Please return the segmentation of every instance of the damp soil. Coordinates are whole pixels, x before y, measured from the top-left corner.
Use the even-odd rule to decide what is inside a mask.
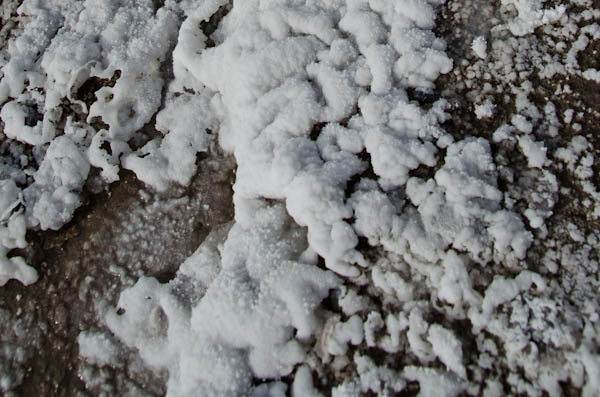
[[[478,119],[473,110],[474,105],[469,98],[473,90],[481,89],[486,82],[495,85],[499,82],[472,79],[470,89],[464,86],[467,74],[464,62],[466,55],[472,51],[470,45],[475,37],[488,35],[491,28],[498,23],[500,16],[497,5],[479,0],[467,0],[468,5],[461,1],[449,0],[439,10],[435,33],[447,41],[447,55],[453,59],[454,71],[440,77],[436,82],[436,97],[443,97],[451,104],[447,110],[451,117],[442,127],[456,139],[461,139],[465,134],[483,137],[489,141],[497,163],[513,170],[512,180],[517,180],[521,171],[527,168],[527,161],[517,148],[508,149],[493,141],[492,134],[500,126],[511,123],[511,117],[517,113],[513,99],[507,101],[505,95],[495,95],[494,102],[496,106],[493,117]],[[535,90],[529,98],[540,111],[550,100],[556,109],[556,113],[560,118],[569,108],[576,115],[583,115],[574,119],[582,128],[576,131],[572,126],[561,123],[560,133],[554,138],[541,137],[550,155],[556,148],[566,147],[574,136],[583,135],[591,144],[596,155],[592,168],[594,172],[592,181],[596,187],[600,185],[600,109],[600,84],[573,74],[563,75],[557,74],[550,78],[541,78],[535,73],[529,78]],[[563,239],[560,235],[567,223],[574,223],[587,234],[600,229],[600,222],[591,218],[591,210],[580,205],[586,195],[577,182],[577,177],[553,163],[551,167],[553,173],[557,176],[560,186],[566,188],[561,190],[551,218],[546,221],[550,234],[546,239]],[[600,41],[590,41],[589,46],[577,56],[581,70],[600,68]],[[513,183],[500,173],[498,183],[501,190],[506,191],[505,187]],[[557,94],[560,87],[570,86],[571,92]],[[533,34],[542,42],[541,27]]]
[[[26,315],[33,327],[38,328],[37,336],[29,341],[30,358],[25,365],[25,374],[20,386],[13,392],[22,396],[69,396],[87,394],[79,375],[79,363],[77,337],[80,332],[97,326],[98,301],[105,305],[116,303],[120,290],[133,282],[142,274],[152,275],[165,281],[172,277],[180,263],[191,254],[214,226],[230,221],[233,217],[232,186],[234,175],[234,160],[214,151],[199,163],[199,171],[189,188],[175,188],[165,194],[158,194],[148,190],[132,173],[123,171],[120,181],[109,186],[101,194],[88,194],[88,202],[78,210],[73,220],[59,231],[30,233],[27,238],[31,245],[26,252],[21,252],[38,271],[40,280],[27,287],[12,279],[0,291],[0,308],[7,309],[17,318]],[[164,380],[149,372],[120,370],[125,375],[114,374],[114,391],[119,394],[119,383],[127,382],[152,395],[164,394]]]

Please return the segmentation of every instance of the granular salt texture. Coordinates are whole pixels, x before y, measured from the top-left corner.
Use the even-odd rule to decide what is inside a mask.
[[[174,60],[176,75],[203,95],[214,96],[209,102],[220,121],[219,140],[223,148],[234,153],[238,166],[235,188],[236,222],[221,249],[221,267],[195,262],[208,272],[186,265],[186,274],[198,274],[205,291],[191,309],[191,327],[197,341],[207,338],[232,355],[245,351],[248,359],[224,360],[221,367],[239,380],[227,383],[237,390],[249,390],[251,377],[270,378],[288,374],[299,361],[320,372],[310,348],[311,338],[325,325],[323,342],[332,366],[341,370],[354,361],[356,378],[344,383],[349,390],[380,392],[403,389],[408,381],[419,381],[423,395],[456,395],[467,388],[462,343],[451,330],[428,320],[429,306],[408,290],[411,281],[454,307],[438,307],[451,319],[466,318],[497,336],[512,349],[509,362],[517,362],[524,341],[510,339],[519,329],[504,329],[493,317],[494,308],[514,301],[534,287],[538,293],[546,292],[546,284],[538,274],[524,270],[515,280],[501,278],[489,285],[483,296],[475,290],[469,269],[473,263],[518,268],[533,240],[520,215],[505,207],[489,142],[471,137],[456,142],[438,125],[447,119],[444,100],[425,110],[408,100],[407,88],[431,89],[438,74],[451,70],[443,43],[428,30],[433,26],[433,8],[425,2],[402,8],[386,2],[369,3],[356,1],[342,7],[317,3],[290,8],[285,2],[235,4],[217,30],[215,47],[206,48],[199,23],[215,12],[220,3],[207,3],[195,11],[182,26]],[[353,315],[348,322],[330,321],[326,325],[295,311],[295,305],[309,296],[294,293],[316,263],[319,255],[327,267],[342,277],[347,287],[342,306]],[[295,254],[303,264],[288,268],[286,254],[278,258],[279,266],[296,275],[292,283],[270,263],[273,240],[285,251],[291,236],[249,232],[266,221],[278,224],[284,207],[271,208],[265,199],[282,201],[294,223],[306,229],[306,240]],[[404,331],[408,340],[408,350],[424,367],[406,367],[400,372],[376,365],[370,358],[355,352],[353,358],[345,357],[355,343],[399,352]],[[218,394],[228,392],[213,380],[224,380],[218,373],[202,378],[170,371],[168,392],[176,396],[192,384]],[[360,300],[352,284],[364,285],[369,282],[390,302],[410,302],[401,312],[384,316],[367,300]],[[513,117],[512,125],[523,134],[530,134],[538,117],[522,93],[518,108],[531,113]],[[390,264],[373,263],[356,248],[360,236],[383,248],[382,256],[390,255]],[[545,158],[532,140],[520,139],[533,167],[545,166]],[[411,177],[410,172],[420,167],[437,167],[431,178]],[[110,326],[128,344],[142,343],[120,329],[117,321]],[[340,288],[335,282],[304,304],[316,308],[328,288]],[[281,298],[288,309],[275,316],[268,305]],[[249,238],[260,257],[239,254]],[[446,369],[428,367],[437,356]],[[198,366],[211,354],[195,357]],[[285,295],[279,295],[277,285],[285,285]],[[243,326],[249,331],[241,335],[236,331]],[[495,287],[506,285],[509,295]],[[173,362],[190,362],[181,356]],[[488,115],[491,105],[480,112]],[[296,330],[292,337],[286,326]],[[527,24],[513,29],[529,29]]]
[[[476,56],[484,60],[487,56],[487,42],[485,38],[481,36],[477,36],[473,41],[471,47]]]
[[[25,365],[32,355],[35,349],[39,348],[40,343],[38,330],[34,328],[30,316],[26,315],[20,316],[16,316],[4,309],[0,309],[0,359],[0,391],[5,395],[9,396],[16,395],[15,389],[22,381],[26,374],[26,370]]]
[[[0,83],[0,117],[4,123],[4,135],[15,141],[8,144],[15,147],[17,141],[33,146],[40,156],[27,161],[27,180],[19,184],[24,218],[28,228],[57,230],[71,219],[75,210],[81,203],[79,194],[88,177],[90,166],[101,168],[101,177],[108,183],[118,179],[120,156],[131,151],[130,144],[140,128],[149,121],[160,105],[163,82],[160,65],[174,45],[178,23],[177,8],[173,4],[155,11],[152,2],[87,1],[74,3],[64,0],[25,1],[15,10],[19,16],[27,21],[20,35],[10,40],[4,54],[9,59],[2,67]],[[34,281],[36,277],[23,275],[24,261],[13,257],[10,262],[4,260],[2,267],[3,278],[17,278],[26,284]],[[116,82],[80,95],[79,90],[86,90],[85,82],[106,81],[117,76]],[[3,244],[3,252],[16,247]],[[86,94],[92,97],[86,102],[80,98]],[[17,233],[13,226],[10,233]],[[39,169],[32,168],[37,162]]]
[[[346,278],[358,277],[369,262],[356,248],[360,235],[413,262],[416,257],[436,263],[450,244],[466,249],[482,262],[492,260],[491,244],[496,258],[521,259],[531,239],[517,216],[507,211],[492,217],[501,200],[488,148],[483,141],[467,140],[452,145],[452,139],[438,125],[447,119],[442,100],[426,111],[409,101],[406,88],[432,89],[435,77],[450,70],[451,63],[444,53],[444,43],[430,32],[435,15],[432,6],[424,2],[407,7],[386,3],[351,2],[346,5],[318,3],[291,8],[284,2],[247,2],[242,6],[235,4],[218,29],[219,44],[205,49],[199,23],[215,12],[220,3],[207,3],[196,10],[182,26],[174,60],[176,73],[186,81],[194,78],[207,88],[200,95],[214,95],[210,102],[220,119],[219,140],[223,148],[234,153],[238,164],[235,192],[236,222],[223,245],[220,274],[210,280],[205,293],[181,321],[192,321],[190,331],[199,346],[210,340],[232,354],[247,353],[247,360],[223,361],[223,369],[240,381],[227,383],[237,391],[249,389],[249,377],[270,378],[289,374],[294,364],[310,359],[310,339],[324,325],[309,314],[338,282],[316,282],[321,270],[314,269],[318,255],[324,258],[326,267]],[[286,265],[286,254],[277,254],[277,266],[270,264],[274,241],[285,250],[292,236],[260,232],[269,221],[279,225],[286,216],[281,206],[271,208],[266,200],[282,200],[294,223],[306,229],[302,248],[294,254],[302,263]],[[370,358],[355,356],[363,391],[401,390],[405,384],[401,376],[385,368],[371,368]],[[418,338],[432,357],[437,354],[452,370],[465,377],[455,338],[433,326],[429,337],[435,348],[428,348],[426,322],[424,334]],[[409,194],[405,203],[390,198],[409,181],[409,172],[421,166],[435,167],[439,149],[446,149],[445,166],[427,184],[429,192]],[[333,327],[327,353],[343,355],[349,344],[361,344],[362,332],[358,315],[349,322]],[[228,391],[209,377],[184,378],[179,371],[170,371],[169,393],[177,396],[193,384],[220,394]],[[433,191],[439,205],[454,209],[454,220],[464,231],[458,240],[446,231],[447,226],[436,225],[434,203],[420,206]],[[110,314],[110,327],[129,345],[145,345],[131,333],[145,317],[133,312],[130,326]],[[390,271],[375,284],[400,298],[409,302],[412,296],[397,287],[402,278]],[[366,344],[378,346],[374,331],[387,324],[376,311],[365,324]],[[371,167],[377,180],[363,179],[347,201],[349,182],[364,174]],[[511,240],[501,236],[492,228],[500,222],[515,225]],[[260,256],[241,254],[249,240]],[[280,300],[288,309],[276,315],[270,307]],[[187,351],[174,354],[173,362],[188,362]],[[153,364],[155,354],[145,348],[141,356]],[[385,342],[388,350],[399,344],[392,334]],[[491,230],[472,244],[469,237],[487,229]],[[387,317],[390,327],[402,328],[394,317]],[[383,205],[375,207],[368,204],[375,197]],[[370,162],[359,158],[361,151],[370,155]],[[433,282],[438,278],[426,270],[424,275]],[[121,296],[133,299],[136,294],[125,293]],[[173,363],[164,369],[184,367]],[[205,358],[197,356],[200,369]],[[306,287],[316,293],[307,295]],[[353,40],[343,39],[342,32]],[[183,49],[196,48],[195,53]]]
[[[185,395],[193,391],[220,395],[245,393],[250,390],[252,375],[266,379],[288,375],[305,356],[304,343],[321,327],[316,309],[329,290],[339,285],[339,280],[331,273],[297,261],[306,248],[304,229],[292,224],[282,206],[261,208],[256,223],[246,226],[235,224],[229,233],[224,246],[218,272],[204,291],[199,291],[201,298],[192,308],[189,302],[178,300],[170,291],[178,284],[162,285],[152,278],[141,278],[135,286],[123,292],[119,301],[119,311],[110,311],[106,318],[107,325],[125,344],[137,348],[145,362],[156,370],[163,369],[169,371],[168,393],[174,395]],[[213,258],[201,256],[195,266],[198,272],[210,265]],[[92,351],[92,339],[80,339],[88,351]]]
[[[82,357],[90,363],[120,365],[121,354],[129,348],[152,370],[168,375],[168,395],[284,395],[289,385],[279,380],[290,375],[292,393],[317,395],[321,388],[335,386],[332,395],[412,391],[417,381],[421,395],[493,394],[504,387],[515,393],[560,395],[560,382],[568,382],[591,396],[599,390],[595,380],[597,306],[593,302],[596,235],[586,236],[575,223],[565,229],[573,244],[548,244],[543,266],[530,267],[528,251],[549,233],[545,221],[551,217],[560,188],[553,159],[575,174],[593,214],[600,214],[599,195],[592,181],[594,154],[581,135],[557,150],[545,140],[560,135],[558,108],[550,101],[538,109],[528,61],[542,78],[572,74],[595,81],[595,68],[580,69],[576,57],[600,36],[597,23],[578,28],[561,4],[549,8],[537,0],[502,0],[504,14],[493,29],[467,41],[476,55],[464,65],[471,80],[494,74],[500,85],[468,94],[477,118],[491,118],[506,98],[514,100],[514,112],[495,131],[451,135],[441,127],[448,118],[449,102],[441,98],[424,105],[411,98],[434,95],[435,79],[453,68],[444,42],[432,33],[439,1],[336,0],[332,1],[168,1],[156,10],[152,2],[88,1],[71,8],[69,1],[24,1],[17,14],[30,19],[4,52],[0,97],[2,118],[12,157],[3,164],[3,258],[11,248],[25,246],[25,229],[59,229],[79,206],[81,189],[96,169],[105,182],[116,181],[122,166],[159,191],[188,183],[196,171],[196,153],[206,151],[215,140],[235,157],[238,166],[234,188],[235,223],[208,238],[168,284],[146,276],[122,292],[118,306],[102,315],[104,330],[83,332],[78,340]],[[551,30],[573,45],[565,52],[540,54],[535,45],[535,29]],[[31,283],[36,277],[22,260],[14,257],[3,261],[4,276]],[[528,165],[506,184],[510,170],[502,156],[510,148]],[[575,132],[581,132],[583,115],[563,114]],[[211,34],[205,24],[225,12]],[[573,20],[590,21],[596,14],[576,13]],[[394,360],[379,360],[377,352],[395,353]],[[565,274],[558,280],[543,272],[547,269]],[[172,80],[164,68],[172,54]],[[87,96],[78,90],[98,84]],[[583,325],[583,311],[591,318]]]

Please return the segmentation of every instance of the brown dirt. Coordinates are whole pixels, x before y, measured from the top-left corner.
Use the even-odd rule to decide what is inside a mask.
[[[183,260],[191,254],[213,226],[231,220],[233,216],[231,187],[234,173],[234,165],[231,159],[214,154],[200,163],[198,174],[188,189],[176,188],[167,194],[160,195],[148,192],[132,173],[122,172],[120,181],[110,186],[105,192],[90,197],[90,202],[78,210],[73,220],[58,232],[29,233],[30,248],[25,254],[41,276],[37,282],[27,287],[13,280],[0,290],[0,308],[7,309],[18,317],[26,313],[33,317],[35,326],[39,329],[39,340],[31,340],[32,355],[28,362],[25,376],[16,393],[23,396],[71,396],[84,391],[85,387],[78,375],[79,360],[76,339],[80,332],[97,326],[98,301],[105,305],[116,302],[121,287],[131,284],[142,272],[164,280],[169,279]],[[119,392],[124,381],[136,384],[141,389],[154,394],[164,394],[164,380],[148,372],[126,371],[126,380],[114,374],[115,392]],[[124,239],[124,234],[133,234],[134,239]],[[153,224],[158,228],[154,231],[150,230]]]

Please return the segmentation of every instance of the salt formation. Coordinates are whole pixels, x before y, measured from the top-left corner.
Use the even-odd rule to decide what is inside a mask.
[[[158,68],[171,48],[177,32],[176,16],[172,10],[161,9],[154,15],[152,6],[148,2],[137,5],[129,2],[88,2],[71,4],[67,1],[26,1],[19,7],[18,12],[25,20],[22,33],[9,43],[2,69],[3,76],[0,82],[0,113],[6,137],[32,146],[39,168],[29,163],[25,154],[21,154],[21,173],[10,164],[3,164],[3,178],[10,176],[18,181],[21,209],[14,212],[14,217],[22,216],[28,228],[58,229],[70,220],[76,208],[81,204],[79,194],[88,177],[90,166],[101,168],[101,177],[108,183],[118,179],[119,157],[128,152],[138,130],[149,121],[160,105],[163,80]],[[120,76],[112,87],[103,87],[94,93],[96,98],[89,107],[78,93],[84,83],[93,79],[109,79],[116,75]],[[25,283],[34,281],[33,270],[20,261],[18,271],[10,271],[3,259],[2,273],[7,274],[3,278],[16,278]],[[13,239],[24,239],[13,226],[8,228]],[[3,251],[16,247],[3,241]],[[14,145],[17,158],[23,146]],[[102,123],[96,128],[92,127],[98,121]]]
[[[5,258],[10,249],[25,247],[25,229],[57,230],[72,218],[85,184],[116,182],[122,167],[159,191],[189,183],[196,170],[196,156],[217,140],[222,149],[236,156],[237,170],[234,187],[235,223],[215,230],[181,266],[174,279],[164,284],[145,276],[123,291],[117,306],[102,312],[103,331],[82,332],[78,339],[81,358],[96,365],[116,365],[127,350],[135,352],[152,371],[168,373],[167,395],[285,395],[290,377],[293,395],[319,395],[319,387],[331,388],[333,395],[387,394],[404,390],[417,381],[422,396],[493,395],[502,391],[499,379],[484,379],[484,370],[503,365],[509,373],[507,382],[520,393],[560,395],[560,382],[570,382],[591,395],[597,391],[596,321],[586,323],[584,344],[576,338],[581,328],[553,298],[565,292],[526,264],[526,254],[551,214],[558,183],[549,170],[548,148],[532,135],[540,119],[548,120],[548,135],[557,134],[556,110],[548,105],[540,115],[527,98],[530,86],[515,87],[518,114],[488,138],[452,135],[443,128],[449,103],[441,98],[425,106],[412,98],[434,94],[435,80],[453,69],[444,41],[433,33],[439,0],[242,0],[168,1],[156,8],[152,1],[90,0],[72,6],[68,0],[24,1],[17,13],[30,20],[4,53],[0,91],[5,138],[12,140],[12,157],[1,165],[0,284],[14,277],[27,284],[37,277],[21,258]],[[533,178],[543,187],[524,212],[512,205],[499,179],[492,143],[517,142]],[[539,1],[510,1],[518,14],[501,27],[518,37],[565,18],[564,6],[544,10]],[[481,67],[503,44],[480,36],[470,43]],[[586,143],[576,139],[559,154],[574,169]],[[475,110],[478,119],[492,117],[495,107],[493,99],[481,97]],[[555,358],[542,355],[543,345],[560,349]],[[212,33],[205,26],[225,14]],[[591,160],[580,160],[582,180]],[[598,32],[590,28],[580,35],[582,41]],[[594,71],[578,72],[593,81]],[[574,226],[570,233],[585,240]]]

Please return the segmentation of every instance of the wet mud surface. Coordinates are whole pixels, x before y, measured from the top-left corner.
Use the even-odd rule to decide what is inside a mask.
[[[105,192],[92,196],[89,203],[78,210],[74,219],[58,232],[31,233],[28,237],[31,245],[25,255],[41,275],[37,282],[27,287],[13,280],[0,290],[0,307],[10,313],[11,322],[22,319],[34,335],[19,341],[25,352],[24,373],[14,375],[22,378],[21,385],[14,391],[16,395],[31,396],[71,396],[84,391],[85,387],[79,376],[79,363],[77,337],[80,332],[97,326],[101,306],[115,303],[122,288],[133,283],[143,274],[154,276],[163,281],[170,279],[184,259],[191,255],[213,226],[228,222],[233,216],[231,183],[234,175],[234,162],[221,154],[213,154],[200,162],[199,171],[189,188],[175,188],[166,194],[157,194],[148,190],[131,173],[123,172],[120,181],[109,186]],[[121,369],[125,376],[113,376],[114,390],[118,394],[122,382],[138,382],[141,390],[164,393],[164,381],[151,373],[137,369],[129,371]]]

